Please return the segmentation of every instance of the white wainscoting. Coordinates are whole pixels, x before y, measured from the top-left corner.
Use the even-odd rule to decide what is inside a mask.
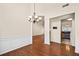
[[[23,36],[25,37],[21,37],[11,38],[0,38],[0,55],[8,52],[22,47],[27,45],[32,44],[32,37],[30,36],[25,36],[27,37]]]

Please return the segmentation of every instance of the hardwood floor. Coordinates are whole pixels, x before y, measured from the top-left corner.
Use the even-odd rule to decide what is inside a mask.
[[[53,42],[52,41],[50,45],[44,44],[44,40],[42,39],[44,39],[43,35],[38,35],[40,36],[34,36],[33,39],[33,44],[20,48],[10,52],[4,54],[1,56],[75,56],[79,55],[75,53],[74,50],[75,48],[72,46],[64,44],[60,44]]]
[[[52,43],[51,44],[50,50],[51,48],[50,52],[51,50],[51,55],[52,55],[65,56],[72,56],[76,55],[74,51],[75,51],[75,48],[72,46],[65,44],[59,44],[54,42]]]

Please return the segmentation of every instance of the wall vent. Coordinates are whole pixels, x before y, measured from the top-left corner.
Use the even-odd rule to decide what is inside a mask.
[[[69,3],[65,4],[62,6],[63,8],[69,6]]]

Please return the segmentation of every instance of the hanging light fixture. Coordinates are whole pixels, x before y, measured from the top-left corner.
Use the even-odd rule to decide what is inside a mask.
[[[35,11],[36,7],[35,2],[33,6],[34,6],[34,11],[32,16],[26,17],[28,21],[35,23],[40,21],[41,19],[42,21],[42,17],[41,16],[37,16],[36,13],[36,9]]]

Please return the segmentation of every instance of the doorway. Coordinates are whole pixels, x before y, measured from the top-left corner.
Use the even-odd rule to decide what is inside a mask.
[[[50,19],[50,42],[60,43],[67,44],[74,46],[75,44],[75,34],[74,36],[75,32],[75,13],[71,13],[69,14],[68,14],[56,17]]]
[[[65,44],[69,44],[70,45],[71,38],[72,30],[72,20],[74,19],[71,18],[67,19],[61,20],[61,43]]]
[[[44,16],[38,16],[41,17],[41,20],[38,21],[34,23],[32,23],[32,44],[35,45],[39,45],[44,43]]]

